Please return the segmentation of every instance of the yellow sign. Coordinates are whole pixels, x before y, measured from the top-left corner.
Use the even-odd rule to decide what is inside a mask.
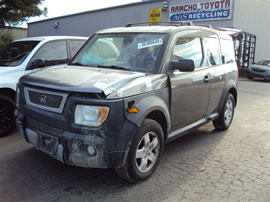
[[[149,11],[149,24],[160,24],[161,20],[162,8],[151,8]]]

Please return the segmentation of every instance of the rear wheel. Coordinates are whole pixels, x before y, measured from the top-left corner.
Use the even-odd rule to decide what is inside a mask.
[[[145,119],[142,125],[139,129],[131,144],[127,159],[123,168],[116,168],[116,171],[119,176],[131,182],[136,183],[144,180],[148,178],[152,175],[159,163],[161,154],[163,152],[164,144],[164,140],[163,131],[159,123],[153,120],[149,119]]]
[[[15,116],[14,118],[15,103],[13,99],[5,95],[0,95],[0,137],[2,137],[8,135],[15,126]]]
[[[223,107],[219,117],[215,120],[213,122],[214,127],[219,130],[225,130],[229,128],[233,119],[235,104],[235,100],[232,94],[230,92],[227,96],[223,105]]]

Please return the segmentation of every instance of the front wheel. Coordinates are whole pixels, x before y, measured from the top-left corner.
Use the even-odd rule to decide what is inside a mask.
[[[215,120],[213,122],[214,127],[219,130],[225,130],[229,128],[233,119],[235,105],[235,101],[234,96],[230,93],[229,93],[226,98],[224,103],[223,106],[222,110],[218,118]]]
[[[161,154],[162,154],[164,146],[164,138],[163,131],[159,123],[153,120],[149,119],[145,119],[142,125],[139,129],[133,140],[131,145],[129,151],[124,167],[120,168],[116,168],[116,171],[119,176],[133,183],[136,183],[144,180],[148,178],[152,175],[159,163]]]
[[[4,136],[8,135],[15,126],[15,116],[14,118],[15,102],[11,98],[5,95],[0,95],[0,137],[4,137]]]

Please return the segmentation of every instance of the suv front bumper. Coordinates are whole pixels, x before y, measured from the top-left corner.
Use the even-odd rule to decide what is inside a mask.
[[[19,133],[30,143],[37,149],[64,163],[75,166],[97,168],[118,168],[123,166],[129,149],[129,146],[137,130],[137,126],[126,119],[123,110],[124,110],[123,103],[119,102],[117,104],[113,103],[109,104],[111,108],[110,115],[104,124],[98,128],[94,128],[78,126],[70,122],[69,113],[64,114],[59,117],[54,115],[52,112],[48,112],[23,105],[16,111],[17,116],[16,123]]]

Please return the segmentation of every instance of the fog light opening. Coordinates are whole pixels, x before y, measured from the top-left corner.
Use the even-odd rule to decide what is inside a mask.
[[[96,153],[96,149],[92,146],[90,144],[87,148],[87,151],[90,156],[95,156],[97,152]]]

